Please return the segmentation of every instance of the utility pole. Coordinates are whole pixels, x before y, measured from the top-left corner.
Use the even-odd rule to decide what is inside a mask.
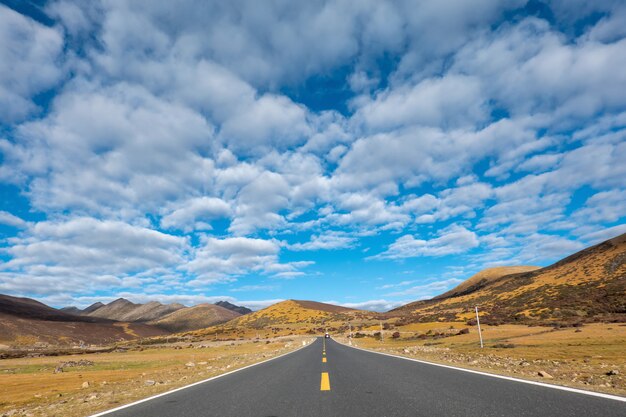
[[[381,320],[380,325],[380,330],[381,342],[385,343],[384,342],[383,329],[383,325]]]
[[[479,307],[475,306],[475,309],[477,321],[478,330],[480,341],[480,345],[482,349],[484,347],[483,342],[481,329],[480,324],[479,316],[478,312],[478,308]]]

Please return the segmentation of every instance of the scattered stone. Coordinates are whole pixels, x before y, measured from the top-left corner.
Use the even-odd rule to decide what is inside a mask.
[[[62,368],[71,367],[94,366],[94,362],[88,360],[82,359],[78,361],[72,361],[62,362],[57,366]]]
[[[153,386],[157,383],[153,380],[146,380],[144,383],[144,385],[149,386]]]
[[[60,373],[64,372],[63,371],[63,366],[57,366],[54,371],[53,373],[55,374]]]
[[[205,365],[208,363],[205,361],[201,361],[203,362],[198,362],[198,365]]]
[[[612,370],[611,370],[607,372],[606,373],[607,376],[610,376],[619,375],[619,370],[615,369],[614,369]]]
[[[543,378],[549,379],[553,379],[553,376],[548,373],[545,371],[539,371],[537,375]]]
[[[87,381],[86,381],[82,383],[81,388],[85,389],[90,387],[90,383]]]
[[[197,365],[193,362],[189,362],[184,365],[187,367],[194,367]]]

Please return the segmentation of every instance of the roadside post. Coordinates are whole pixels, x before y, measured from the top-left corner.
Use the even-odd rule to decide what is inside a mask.
[[[480,341],[480,347],[482,348],[484,347],[483,342],[482,334],[480,325],[480,321],[478,312],[478,308],[479,307],[475,306],[475,310],[476,314],[477,324]]]

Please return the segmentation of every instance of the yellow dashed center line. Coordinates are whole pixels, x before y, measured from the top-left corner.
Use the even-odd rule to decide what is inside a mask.
[[[323,372],[321,375],[321,383],[320,390],[323,391],[330,391],[330,386],[329,375],[327,372]]]
[[[325,357],[323,357],[322,360],[323,363],[326,363],[327,362],[327,358]]]

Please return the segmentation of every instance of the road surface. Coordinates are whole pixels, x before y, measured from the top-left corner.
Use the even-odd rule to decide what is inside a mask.
[[[614,400],[554,389],[419,363],[350,348],[328,339],[320,338],[306,348],[265,363],[186,389],[107,414],[107,417],[200,417],[396,417],[430,416],[453,417],[459,416],[550,417],[609,417],[626,416],[626,403]]]

